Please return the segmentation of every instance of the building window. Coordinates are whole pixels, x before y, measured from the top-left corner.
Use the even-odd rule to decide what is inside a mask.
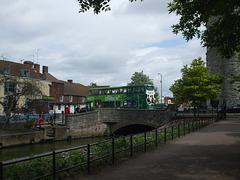
[[[24,69],[21,71],[23,76],[28,76],[29,78],[30,74],[30,70]]]
[[[16,91],[16,84],[12,83],[7,83],[5,84],[4,93],[7,94],[14,94]]]
[[[69,99],[70,102],[74,101],[73,100],[73,96],[70,96]]]
[[[6,75],[10,75],[10,67],[6,67],[4,66],[0,68],[2,74]]]
[[[60,102],[63,102],[64,96],[62,96],[64,95],[60,96]]]

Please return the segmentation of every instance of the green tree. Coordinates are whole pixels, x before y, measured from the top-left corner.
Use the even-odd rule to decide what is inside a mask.
[[[142,85],[147,84],[154,85],[153,80],[149,78],[149,76],[143,73],[143,71],[139,72],[136,72],[132,75],[131,80],[131,82],[127,84],[128,86],[135,85]],[[159,95],[157,87],[155,87],[155,99],[159,99]]]
[[[173,30],[175,34],[182,32],[184,38],[188,41],[196,37],[201,39],[203,45],[212,48],[216,48],[221,55],[228,58],[234,55],[235,52],[240,52],[240,0],[174,0],[168,4],[169,13],[175,13],[180,16],[179,23],[172,26]],[[109,4],[110,0],[78,0],[80,7],[80,11],[78,12],[83,12],[87,11],[91,8],[93,8],[94,13],[98,14],[102,11],[107,11],[111,10]],[[210,25],[209,21],[215,19]],[[131,2],[138,0],[129,0]],[[204,26],[208,29],[203,28]]]
[[[179,23],[172,26],[174,34],[177,34],[181,31],[184,38],[188,41],[196,37],[201,38],[203,46],[212,48],[216,48],[219,53],[224,57],[228,58],[232,56],[237,52],[240,52],[240,0],[207,0],[209,1],[201,0],[173,0],[168,6],[170,14],[174,12],[181,17]],[[205,30],[202,26],[208,27]],[[212,20],[212,22],[209,21]]]
[[[102,11],[110,11],[111,9],[109,5],[110,0],[78,0],[80,7],[80,8],[79,12],[82,13],[80,12],[85,12],[89,10],[91,8],[92,8],[95,14],[99,14]],[[136,1],[138,0],[129,0],[131,2]],[[142,1],[144,0],[140,0]]]
[[[199,57],[198,59],[194,59],[190,65],[190,67],[189,68],[186,64],[181,70],[182,74],[182,78],[175,81],[174,84],[170,87],[170,91],[172,91],[175,98],[175,102],[179,105],[183,103],[183,102],[190,103],[191,103],[194,108],[194,116],[196,112],[196,108],[200,108],[203,102],[205,102],[209,99],[213,101],[216,101],[217,97],[221,90],[221,85],[224,80],[224,76],[215,74],[210,75],[209,72],[209,68],[205,66],[205,62]]]
[[[129,85],[127,86],[134,85],[142,85],[147,84],[154,85],[152,80],[150,79],[148,75],[144,74],[142,70],[141,72],[136,72],[132,75],[131,80],[131,82],[127,84]]]
[[[7,128],[10,122],[11,118],[18,114],[23,114],[27,112],[27,110],[25,107],[25,103],[24,105],[25,100],[35,99],[37,97],[35,96],[41,97],[42,95],[40,82],[27,78],[14,77],[7,75],[3,73],[3,75],[0,75],[0,86],[3,87],[4,91],[4,96],[0,98],[0,105],[3,107],[6,118],[4,123],[3,128]]]

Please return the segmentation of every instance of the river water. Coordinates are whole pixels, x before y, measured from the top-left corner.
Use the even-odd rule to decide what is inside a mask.
[[[33,144],[17,146],[4,148],[0,149],[0,161],[5,161],[17,158],[39,154],[46,152],[49,152],[55,150],[61,149],[65,149],[78,146],[89,144],[102,141],[106,139],[108,139],[111,137],[97,137],[93,138],[87,138],[77,139],[73,139],[70,141],[65,140],[63,141],[47,142],[43,144]]]

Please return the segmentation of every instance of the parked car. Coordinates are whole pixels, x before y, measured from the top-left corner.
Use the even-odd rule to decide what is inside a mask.
[[[156,104],[156,109],[165,109],[169,106],[168,105],[163,103],[158,103],[160,104]]]
[[[234,104],[229,107],[231,108],[226,108],[226,113],[240,113],[240,104]],[[222,110],[219,111],[220,113],[224,111]]]

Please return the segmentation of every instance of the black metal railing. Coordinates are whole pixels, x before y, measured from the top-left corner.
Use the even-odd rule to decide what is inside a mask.
[[[132,157],[135,152],[142,150],[146,152],[148,147],[158,146],[158,144],[163,144],[172,139],[183,136],[188,133],[195,131],[205,126],[210,123],[215,122],[215,119],[211,118],[203,118],[195,120],[189,119],[176,120],[166,124],[162,127],[155,130],[137,134],[114,138],[100,142],[85,145],[62,150],[58,150],[30,157],[26,157],[2,162],[0,162],[0,180],[11,179],[51,179],[57,179],[58,176],[69,176],[80,171],[86,171],[90,174],[92,168],[99,166],[108,162],[114,164],[116,159],[126,156],[130,156]],[[75,168],[77,172],[73,172]]]

